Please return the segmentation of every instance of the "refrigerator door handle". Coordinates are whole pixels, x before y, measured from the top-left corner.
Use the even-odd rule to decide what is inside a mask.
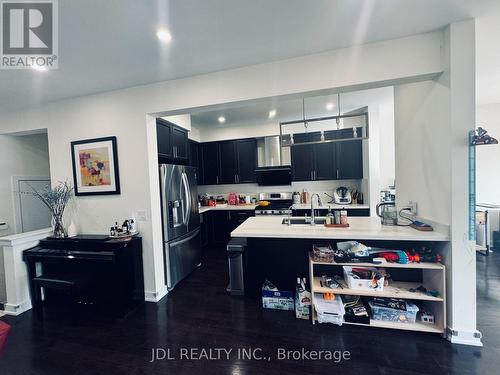
[[[188,180],[185,172],[182,172],[182,177],[181,177],[186,197],[186,208],[184,218],[184,224],[187,226],[189,222],[191,211],[191,198]]]
[[[199,228],[194,231],[188,236],[180,240],[176,241],[170,242],[170,247],[175,247],[183,244],[190,241],[191,240],[201,233]]]

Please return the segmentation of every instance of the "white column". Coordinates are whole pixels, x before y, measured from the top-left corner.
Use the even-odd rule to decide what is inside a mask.
[[[28,278],[26,265],[21,257],[24,250],[37,246],[40,240],[46,238],[52,231],[51,227],[46,229],[39,230],[0,238],[0,248],[3,252],[4,264],[4,270],[7,302],[4,305],[4,312],[9,315],[18,315],[32,308],[31,303]]]
[[[454,343],[482,346],[481,335],[476,328],[476,257],[475,244],[468,240],[468,133],[475,128],[475,20],[467,20],[450,25],[446,35],[449,49],[450,75],[450,116],[451,123],[449,136],[451,151],[451,283],[448,287],[451,292],[451,316],[448,335],[449,340]]]

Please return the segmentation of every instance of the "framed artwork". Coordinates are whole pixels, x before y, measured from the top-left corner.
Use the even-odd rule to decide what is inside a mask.
[[[119,174],[117,152],[117,145],[116,136],[83,140],[71,142],[74,188],[76,196],[93,195],[103,195],[120,194]]]

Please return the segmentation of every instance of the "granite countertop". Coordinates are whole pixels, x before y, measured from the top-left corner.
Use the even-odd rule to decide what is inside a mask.
[[[410,227],[400,226],[382,226],[379,218],[369,217],[349,217],[350,228],[328,228],[321,225],[310,226],[309,224],[291,225],[290,226],[282,224],[283,217],[274,216],[267,216],[263,217],[252,217],[248,219],[231,233],[231,237],[252,238],[281,238],[285,239],[292,238],[329,239],[362,240],[419,241],[449,241],[449,234],[435,231],[429,232],[419,231]]]

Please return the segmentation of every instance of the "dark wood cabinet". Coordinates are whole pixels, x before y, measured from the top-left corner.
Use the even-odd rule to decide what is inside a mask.
[[[237,184],[237,170],[236,149],[236,145],[234,141],[229,141],[225,142],[219,142],[219,184]]]
[[[158,156],[166,158],[172,158],[173,154],[172,143],[172,129],[169,123],[161,119],[157,119],[156,123],[157,125],[157,140]]]
[[[199,144],[199,149],[200,155],[199,160],[200,176],[201,174],[200,184],[206,185],[215,184],[226,184],[251,183],[256,181],[255,170],[257,166],[257,143],[255,139],[244,139],[242,140],[237,140],[203,143]]]
[[[188,134],[187,130],[179,127],[172,123],[160,118],[156,118],[158,159],[162,163],[187,164],[188,160]]]
[[[255,139],[249,139],[247,140],[241,140],[236,142],[237,175],[237,183],[252,183],[256,182],[255,170],[257,166],[257,143]]]
[[[210,227],[209,241],[212,246],[226,246],[231,238],[231,232],[234,230],[246,220],[250,217],[255,216],[254,210],[213,210],[215,211],[210,211],[204,214],[205,216],[209,213],[208,220]]]
[[[217,142],[210,142],[208,143],[201,143],[199,149],[199,165],[200,169],[199,174],[200,185],[214,185],[219,183],[219,148]]]
[[[337,170],[337,179],[345,180],[346,179],[363,179],[363,163],[362,140],[354,140],[352,141],[346,141],[338,142],[336,148]]]
[[[188,139],[187,130],[174,126],[172,129],[172,142],[173,156],[176,160],[184,162],[188,162]]]
[[[188,149],[188,165],[197,168],[199,172],[199,143],[193,140],[189,140]]]
[[[345,180],[346,179],[363,179],[363,159],[362,140],[356,140],[307,144],[297,144],[291,147],[292,177],[293,181]],[[324,135],[324,140],[335,140],[335,139],[352,137],[352,129],[335,131],[327,131]],[[297,143],[306,142],[315,142],[321,140],[321,133],[316,132],[312,133],[295,134],[294,137]]]
[[[313,180],[313,158],[312,145],[308,144],[300,145],[291,146],[291,156],[292,178],[293,181],[309,181]],[[310,134],[294,134],[294,141],[298,143],[306,142],[310,142],[311,138]]]
[[[329,143],[325,143],[317,144],[313,145],[312,150],[313,148],[314,167],[313,176],[314,180],[333,180],[337,178],[337,165],[336,144],[333,142]]]

